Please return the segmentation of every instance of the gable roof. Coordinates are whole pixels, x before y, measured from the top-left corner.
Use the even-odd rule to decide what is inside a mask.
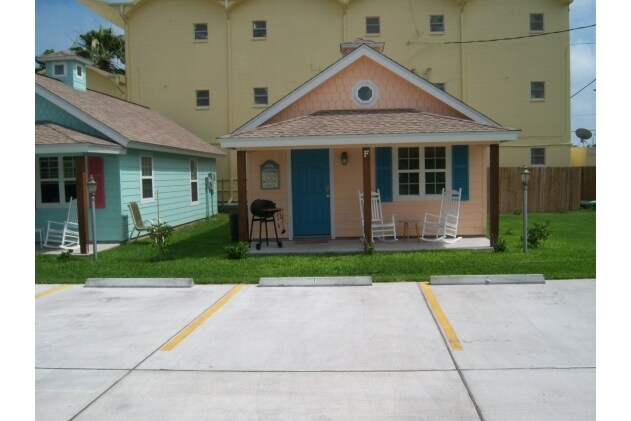
[[[491,125],[502,127],[496,122],[454,97],[445,92],[426,80],[412,72],[386,56],[372,49],[369,45],[363,44],[351,52],[287,95],[258,115],[234,131],[235,134],[258,127],[325,82],[361,58],[366,57],[389,70],[406,81],[474,121]]]
[[[225,156],[224,152],[155,111],[146,107],[90,90],[82,91],[76,90],[53,78],[36,74],[35,87],[36,95],[39,95],[93,128],[122,147],[131,147],[183,154],[192,154],[204,156]]]
[[[219,138],[223,148],[258,148],[363,145],[405,144],[439,142],[446,143],[492,143],[516,140],[521,131],[504,127],[395,62],[375,50],[368,45],[363,44],[354,50],[230,134]],[[305,111],[304,105],[310,101],[310,93],[327,84],[337,76],[343,79],[343,71],[355,63],[361,67],[369,62],[377,64],[431,98],[437,103],[445,104],[445,110],[454,111],[453,115],[438,114],[416,109],[373,108],[324,110],[293,118],[288,118],[291,114],[284,111],[293,109]],[[357,62],[365,57],[368,61]]]

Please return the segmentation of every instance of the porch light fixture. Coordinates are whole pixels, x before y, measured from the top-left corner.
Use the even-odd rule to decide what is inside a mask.
[[[524,253],[527,253],[528,249],[528,188],[530,173],[526,166],[524,165],[521,170],[521,180],[523,192],[523,250]]]
[[[88,190],[90,197],[91,201],[92,217],[92,226],[93,248],[93,258],[95,262],[97,259],[97,244],[96,235],[95,200],[95,194],[97,190],[97,184],[92,175],[91,174],[87,183]]]
[[[348,155],[346,151],[343,151],[341,155],[341,161],[342,165],[346,166],[348,163],[348,159],[349,159]]]

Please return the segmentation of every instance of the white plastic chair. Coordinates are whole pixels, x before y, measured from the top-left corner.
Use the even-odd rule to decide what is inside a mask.
[[[425,213],[422,232],[421,239],[425,241],[441,241],[447,243],[453,243],[460,240],[463,237],[458,237],[457,234],[459,219],[459,213],[461,198],[461,188],[457,190],[451,190],[448,192],[443,188],[441,196],[441,205],[439,215]]]
[[[371,242],[376,238],[388,242],[392,242],[397,241],[395,216],[393,213],[391,222],[384,222],[379,189],[375,192],[371,192],[371,211],[372,215],[371,220],[372,235]],[[364,195],[360,190],[359,195],[360,214],[361,216],[362,231],[363,233],[364,219]],[[385,239],[389,237],[392,239]]]
[[[75,249],[79,247],[79,229],[76,199],[70,198],[67,217],[65,222],[48,221],[45,238],[43,246],[50,248]]]

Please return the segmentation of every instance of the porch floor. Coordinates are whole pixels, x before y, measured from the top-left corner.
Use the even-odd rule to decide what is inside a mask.
[[[356,253],[363,252],[363,240],[359,238],[355,238],[331,239],[318,242],[301,241],[281,239],[282,245],[280,249],[275,240],[271,238],[268,246],[264,238],[260,250],[256,249],[258,238],[252,240],[249,251],[250,255],[288,254],[301,253],[299,254],[312,253]],[[417,239],[399,239],[394,242],[375,241],[375,252],[389,252],[458,249],[492,250],[489,239],[485,237],[468,237],[451,244],[439,242],[418,241]]]

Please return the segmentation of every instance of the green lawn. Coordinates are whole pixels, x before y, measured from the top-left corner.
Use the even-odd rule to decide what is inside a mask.
[[[370,275],[375,282],[428,280],[431,275],[488,274],[543,274],[546,279],[579,279],[596,277],[596,211],[583,210],[574,212],[530,214],[529,224],[550,222],[551,236],[538,248],[522,253],[522,215],[500,215],[500,237],[506,240],[507,250],[503,252],[452,250],[364,254],[289,255],[281,256],[250,256],[241,260],[229,260],[223,248],[231,244],[228,216],[222,215],[176,230],[170,240],[168,261],[157,261],[157,251],[147,239],[99,253],[97,262],[86,256],[71,256],[67,258],[51,255],[35,256],[36,283],[84,283],[87,278],[124,277],[192,277],[197,284],[234,283],[257,283],[260,277],[287,276],[349,276]]]

